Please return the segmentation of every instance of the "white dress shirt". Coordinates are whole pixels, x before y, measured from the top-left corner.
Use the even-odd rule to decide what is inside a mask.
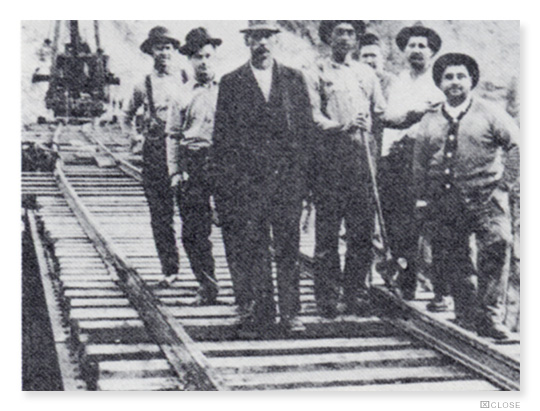
[[[272,83],[273,63],[269,68],[265,69],[258,69],[253,66],[250,61],[250,67],[265,98],[266,102],[269,101]]]

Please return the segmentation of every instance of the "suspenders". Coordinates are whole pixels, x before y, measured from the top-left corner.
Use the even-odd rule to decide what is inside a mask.
[[[147,128],[147,133],[146,137],[153,140],[163,138],[164,134],[164,125],[163,121],[158,118],[156,112],[153,93],[153,89],[150,75],[147,75],[145,79],[145,85],[146,93],[148,101],[148,107],[150,114],[150,122]]]

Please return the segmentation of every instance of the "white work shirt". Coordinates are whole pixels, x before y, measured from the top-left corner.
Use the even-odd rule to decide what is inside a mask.
[[[432,104],[441,103],[445,101],[444,93],[436,86],[432,77],[432,71],[430,69],[418,77],[411,76],[410,70],[406,70],[400,73],[390,86],[388,92],[388,101],[385,117],[390,120],[404,120],[410,111],[428,102]],[[390,148],[394,142],[401,140],[406,135],[413,136],[416,124],[406,129],[395,129],[387,128],[384,130],[382,146],[382,156],[388,155]]]
[[[155,70],[150,74],[153,99],[156,115],[161,120],[166,121],[169,107],[173,102],[185,100],[190,94],[185,85],[182,78],[179,74],[159,74]],[[149,120],[150,112],[148,98],[146,91],[145,79],[136,84],[126,110],[125,117],[125,123],[129,128],[133,119],[139,110],[142,109],[144,118]]]
[[[354,61],[349,58],[343,63],[338,63],[329,58],[318,59],[314,69],[306,73],[312,106],[314,120],[319,127],[324,130],[338,129],[352,122],[359,113],[380,115],[384,112],[385,104],[379,80],[374,70],[369,66]]]

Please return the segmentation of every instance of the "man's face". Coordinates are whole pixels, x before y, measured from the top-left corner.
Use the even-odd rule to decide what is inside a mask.
[[[214,59],[216,51],[214,46],[210,44],[207,44],[196,53],[191,56],[190,60],[192,64],[196,78],[200,81],[205,82],[214,78]]]
[[[383,67],[383,59],[381,47],[377,45],[366,45],[361,48],[360,53],[360,61],[372,67],[377,72],[381,71]]]
[[[465,99],[470,93],[472,89],[472,79],[467,69],[464,65],[460,65],[456,66],[448,66],[445,70],[442,76],[440,87],[448,99]]]
[[[164,43],[157,43],[152,46],[152,55],[156,64],[161,65],[168,65],[172,58],[173,54],[175,50],[172,44],[168,42]]]
[[[357,41],[357,37],[356,32],[352,24],[348,23],[340,23],[333,28],[332,33],[330,39],[330,43],[333,50],[337,50],[343,52],[348,52],[352,50],[356,47]]]
[[[275,45],[277,42],[277,38],[274,32],[265,30],[256,30],[247,34],[245,38],[246,44],[250,49],[252,60],[260,60],[268,58],[271,58]]]
[[[427,37],[413,37],[415,36],[409,38],[408,42],[405,49],[405,55],[407,60],[413,68],[417,69],[421,69],[425,68],[428,64],[434,53],[429,47]]]

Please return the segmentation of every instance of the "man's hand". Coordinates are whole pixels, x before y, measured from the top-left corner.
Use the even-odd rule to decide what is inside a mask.
[[[422,117],[425,114],[429,112],[434,112],[438,110],[438,107],[443,103],[441,102],[434,103],[430,101],[425,101],[418,104],[410,110],[411,115],[416,116]]]
[[[182,178],[181,174],[174,174],[171,178],[171,186],[172,188],[176,188],[178,187],[180,183]]]
[[[189,175],[188,173],[184,171],[184,172],[174,174],[171,178],[171,185],[173,188],[177,187],[182,184],[186,183],[189,179]]]
[[[129,140],[130,144],[130,152],[134,154],[139,154],[142,152],[142,148],[144,140],[144,138],[141,134],[135,133],[128,133],[126,138]]]
[[[366,113],[358,113],[354,119],[346,125],[343,127],[344,131],[346,131],[358,129],[366,131],[369,131],[371,128],[371,121],[370,116]]]

